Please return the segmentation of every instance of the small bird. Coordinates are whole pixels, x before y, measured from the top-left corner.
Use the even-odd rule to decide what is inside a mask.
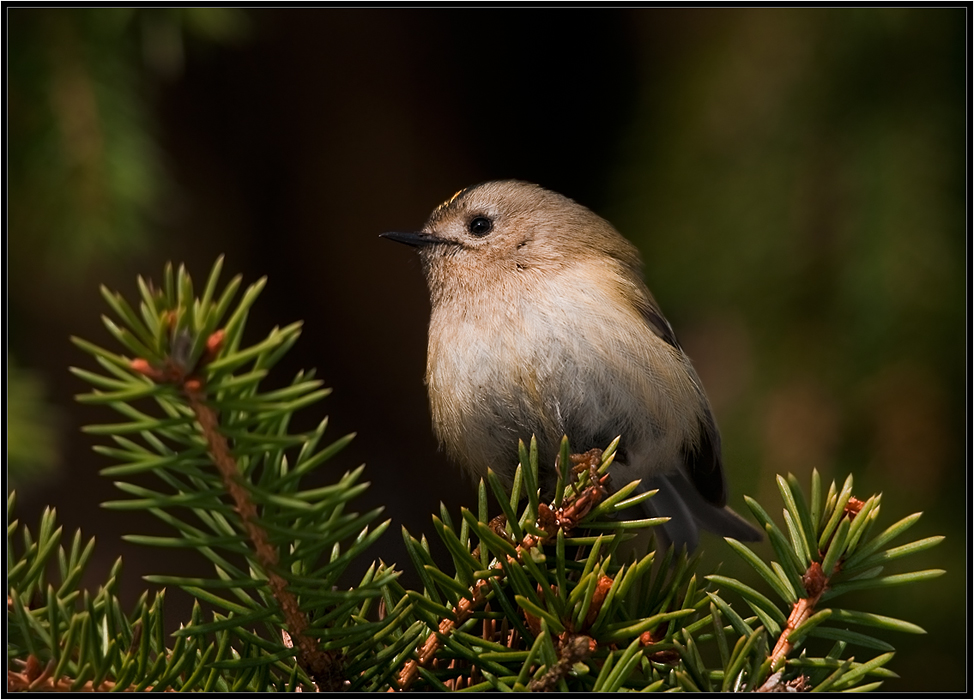
[[[517,439],[538,438],[541,489],[550,496],[556,480],[555,461],[563,434],[576,449],[606,445],[618,435],[623,437],[611,471],[616,485],[641,479],[642,490],[659,489],[658,494],[644,502],[647,516],[671,518],[664,526],[666,539],[691,551],[697,546],[699,528],[746,541],[760,540],[762,534],[729,508],[721,458],[720,438],[710,405],[696,372],[642,278],[642,265],[637,249],[602,218],[567,197],[526,182],[507,180],[484,183],[462,190],[435,209],[420,232],[387,232],[381,236],[418,248],[431,297],[426,378],[434,431],[449,456],[475,477],[485,477],[489,467],[510,484],[517,464]]]

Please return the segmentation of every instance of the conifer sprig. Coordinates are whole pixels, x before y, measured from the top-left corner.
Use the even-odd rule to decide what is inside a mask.
[[[257,624],[265,630],[265,635],[247,634],[247,641],[269,652],[267,665],[294,655],[300,667],[319,689],[337,690],[345,686],[346,652],[369,636],[369,626],[348,627],[349,618],[329,616],[336,607],[349,613],[375,597],[396,573],[382,569],[355,591],[332,592],[344,570],[382,534],[388,522],[369,530],[381,509],[362,515],[345,512],[346,505],[368,485],[358,482],[362,469],[347,474],[333,487],[300,490],[300,480],[338,451],[352,436],[318,449],[327,422],[308,434],[289,433],[288,424],[294,412],[323,398],[328,392],[311,373],[299,373],[285,389],[262,390],[261,381],[299,337],[300,323],[273,329],[266,339],[248,347],[242,341],[247,315],[265,281],[249,286],[234,307],[240,277],[219,290],[222,259],[216,262],[199,299],[184,268],[167,267],[159,287],[140,279],[140,315],[120,295],[102,290],[117,319],[104,318],[107,329],[133,356],[121,356],[76,339],[78,345],[92,354],[110,376],[73,370],[98,388],[78,400],[109,405],[128,419],[126,423],[89,427],[88,432],[109,436],[115,445],[96,448],[118,462],[103,473],[127,478],[150,470],[163,484],[153,490],[124,480],[115,484],[132,498],[105,504],[116,509],[145,508],[177,530],[177,537],[129,537],[144,544],[195,549],[213,562],[216,579],[154,578],[156,582],[177,585],[227,613],[223,619],[183,630],[182,637]]]
[[[359,466],[320,488],[301,484],[345,446],[351,435],[324,444],[327,419],[304,433],[290,431],[291,417],[328,394],[311,372],[301,372],[282,388],[268,389],[262,384],[300,335],[300,323],[291,324],[248,346],[243,340],[246,319],[265,281],[242,290],[239,276],[220,288],[221,259],[197,297],[187,271],[167,267],[159,286],[139,279],[140,300],[135,308],[116,293],[101,290],[114,315],[103,322],[122,350],[115,352],[75,338],[101,370],[71,369],[94,388],[78,400],[110,407],[122,420],[85,429],[103,442],[94,448],[114,463],[102,470],[126,497],[103,505],[114,511],[147,510],[172,528],[168,536],[126,535],[134,543],[196,551],[213,565],[212,577],[148,576],[151,583],[182,588],[196,599],[190,619],[171,635],[164,628],[165,591],[144,594],[128,615],[117,600],[121,561],[94,595],[79,587],[95,545],[76,532],[66,544],[50,510],[33,533],[13,519],[14,496],[8,497],[8,688],[17,690],[294,691],[302,689],[528,691],[857,691],[873,689],[896,674],[888,668],[897,634],[924,632],[914,623],[841,605],[851,591],[923,582],[944,571],[887,572],[903,557],[934,547],[942,537],[897,541],[921,517],[917,512],[877,532],[881,497],[855,498],[852,477],[823,491],[820,475],[813,471],[808,498],[793,475],[776,480],[784,507],[777,522],[753,499],[745,499],[775,552],[770,560],[731,538],[726,543],[756,574],[749,582],[721,574],[697,575],[698,558],[670,550],[641,553],[636,533],[662,521],[631,517],[633,507],[654,493],[637,493],[639,484],[611,484],[611,467],[620,441],[576,456],[564,439],[555,469],[559,479],[547,500],[539,492],[537,443],[519,444],[520,462],[510,489],[492,472],[480,485],[478,503],[455,517],[442,506],[432,525],[447,554],[440,560],[425,537],[402,536],[423,590],[405,590],[398,571],[380,562],[365,566],[367,551],[389,524],[375,524],[381,509],[359,514],[350,509],[366,486]],[[356,587],[340,585],[350,568],[365,571]],[[490,516],[491,496],[500,512]]]
[[[559,483],[551,504],[540,501],[538,486],[538,452],[536,442],[520,446],[521,457],[510,494],[491,471],[486,479],[503,512],[493,520],[486,518],[487,486],[482,481],[480,514],[463,509],[459,534],[445,511],[433,521],[458,570],[454,578],[442,573],[431,560],[426,543],[404,533],[408,551],[424,582],[424,591],[408,592],[419,620],[430,629],[430,635],[398,675],[398,688],[410,688],[419,678],[439,689],[552,690],[615,690],[640,687],[646,676],[631,673],[648,649],[661,654],[673,646],[652,636],[689,616],[706,603],[685,556],[677,557],[671,569],[672,552],[654,578],[652,553],[624,562],[619,547],[636,530],[660,523],[660,519],[623,520],[620,515],[648,495],[630,498],[639,483],[629,484],[609,493],[609,472],[619,440],[602,449],[573,456],[565,438],[559,458]],[[586,665],[591,658],[599,668],[615,672],[595,673]]]
[[[788,531],[788,538],[755,500],[746,496],[745,501],[766,532],[779,559],[766,563],[744,544],[727,537],[727,542],[756,572],[778,600],[774,601],[752,587],[723,576],[708,576],[709,580],[738,593],[776,640],[768,658],[750,678],[741,678],[737,689],[777,689],[796,675],[784,671],[786,664],[791,668],[815,669],[804,683],[815,689],[852,689],[866,674],[888,676],[882,666],[892,658],[893,645],[850,626],[914,634],[926,632],[913,623],[881,615],[845,609],[829,602],[850,591],[925,580],[944,574],[941,568],[880,577],[885,563],[939,544],[943,537],[931,537],[887,550],[886,545],[918,521],[920,513],[907,517],[870,540],[868,536],[880,514],[881,494],[874,495],[864,501],[853,496],[853,479],[850,474],[840,489],[834,480],[823,498],[819,471],[813,470],[811,480],[811,503],[807,502],[795,476],[776,477],[784,505],[782,515]],[[812,658],[803,650],[813,638],[836,641],[833,651],[842,654],[848,644],[885,653],[865,664],[849,663],[847,668],[836,666],[835,657]],[[831,669],[832,673],[823,678],[822,669]]]

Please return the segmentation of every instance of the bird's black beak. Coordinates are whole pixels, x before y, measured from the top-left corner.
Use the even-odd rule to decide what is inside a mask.
[[[382,237],[408,245],[416,247],[420,247],[444,242],[443,240],[431,235],[421,232],[387,232],[379,235]]]

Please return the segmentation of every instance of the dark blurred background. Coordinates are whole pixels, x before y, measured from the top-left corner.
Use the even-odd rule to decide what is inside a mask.
[[[423,381],[428,300],[418,261],[410,250],[377,238],[382,231],[418,228],[432,208],[462,187],[492,178],[525,178],[566,194],[608,218],[644,252],[647,279],[697,366],[717,411],[736,508],[746,492],[779,513],[774,474],[794,472],[805,485],[814,466],[829,480],[854,472],[858,497],[884,492],[882,524],[922,509],[913,539],[946,533],[944,544],[899,565],[898,571],[941,566],[949,573],[933,581],[863,597],[860,608],[923,624],[927,636],[887,635],[899,652],[889,690],[964,690],[967,680],[968,525],[966,145],[966,9],[449,10],[7,9],[8,483],[19,489],[18,515],[34,528],[44,505],[55,505],[68,533],[79,527],[99,539],[93,585],[121,553],[133,602],[143,574],[206,571],[202,557],[127,546],[120,534],[163,532],[152,518],[103,511],[98,503],[119,497],[79,426],[114,417],[72,402],[86,388],[66,367],[94,363],[67,341],[70,334],[112,346],[101,321],[100,283],[133,296],[136,274],[158,278],[165,261],[184,262],[199,280],[222,252],[229,272],[270,279],[248,325],[255,341],[275,325],[304,319],[306,332],[281,368],[281,383],[302,367],[314,367],[335,393],[296,422],[301,429],[329,414],[332,439],[355,430],[359,437],[317,477],[327,481],[365,461],[373,487],[357,507],[385,504],[394,524],[374,555],[407,567],[399,526],[433,535],[429,517],[441,500],[455,510],[473,501],[474,489],[440,455],[431,433]],[[730,555],[720,541],[709,538],[707,567]],[[729,559],[724,572],[748,575]]]

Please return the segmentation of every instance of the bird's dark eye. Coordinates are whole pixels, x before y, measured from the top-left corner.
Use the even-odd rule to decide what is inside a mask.
[[[493,221],[486,217],[478,216],[471,220],[468,225],[468,229],[470,233],[476,236],[483,236],[489,233],[493,227]]]

